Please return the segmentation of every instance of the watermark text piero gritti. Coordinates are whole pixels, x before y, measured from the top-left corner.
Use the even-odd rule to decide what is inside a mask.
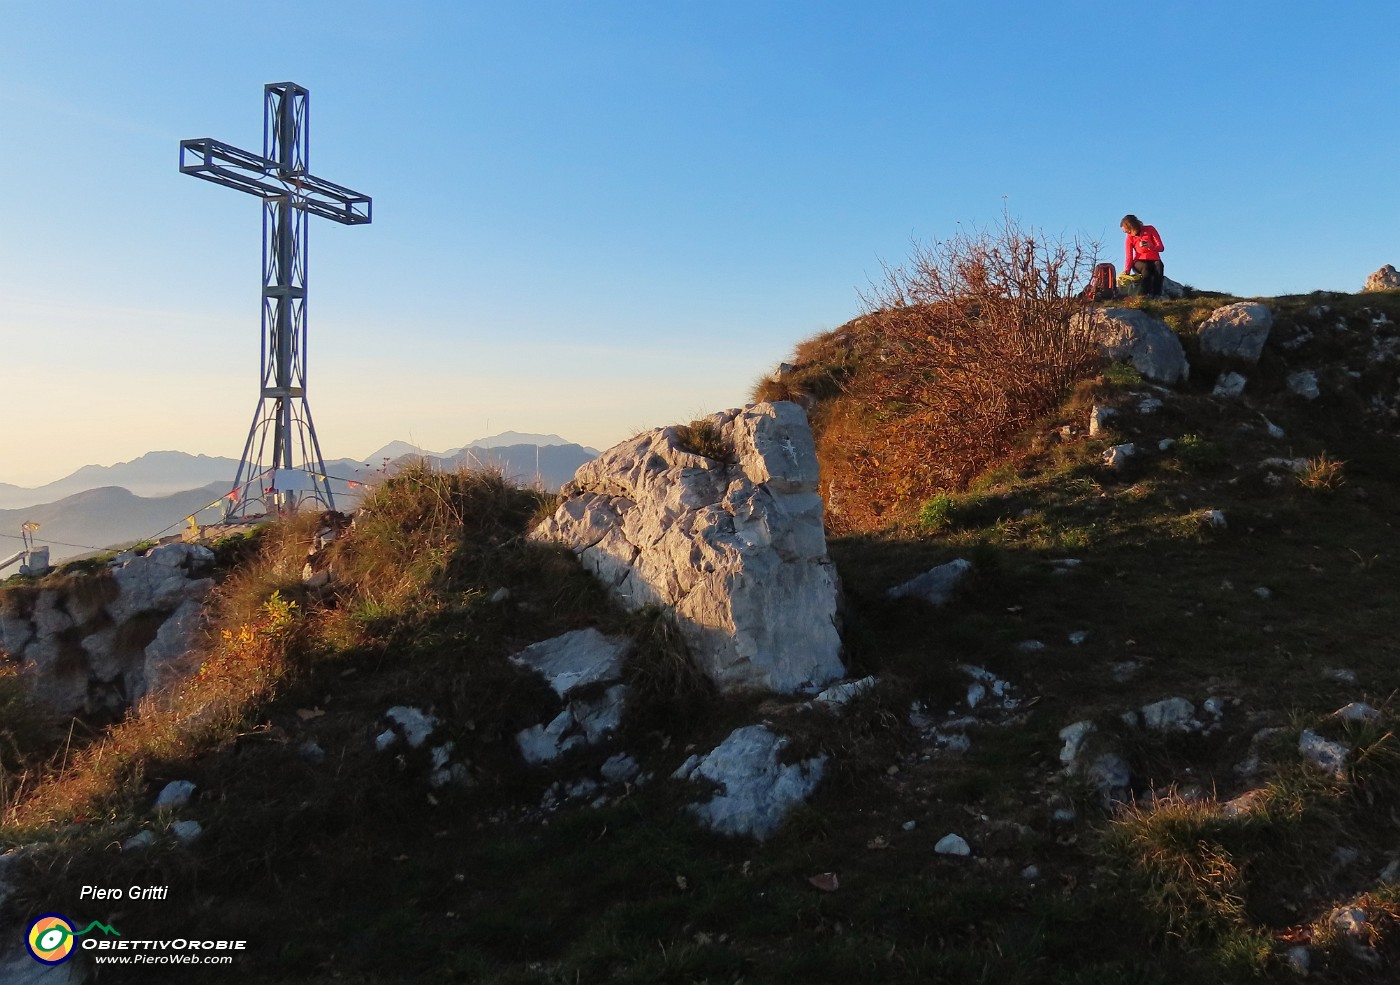
[[[82,885],[79,895],[80,900],[164,900],[168,898],[169,886],[100,887],[93,885]]]

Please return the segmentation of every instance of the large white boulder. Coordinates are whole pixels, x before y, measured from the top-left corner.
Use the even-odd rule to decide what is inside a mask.
[[[708,457],[684,446],[680,428],[673,426],[648,431],[613,448],[581,467],[564,489],[561,507],[531,534],[537,539],[562,542],[578,554],[583,564],[629,609],[659,604],[673,610],[697,664],[722,688],[764,688],[788,693],[808,684],[821,684],[844,676],[836,622],[839,582],[826,550],[816,451],[804,411],[794,403],[759,403],[704,419],[723,458]]]
[[[1258,361],[1271,330],[1273,321],[1271,310],[1263,304],[1253,302],[1238,302],[1215,309],[1202,325],[1198,335],[1202,353],[1241,360],[1251,363]]]
[[[1165,322],[1138,309],[1109,307],[1105,308],[1091,308],[1074,316],[1077,328],[1088,327],[1109,360],[1130,362],[1144,378],[1160,383],[1175,384],[1188,378],[1189,368],[1180,340]]]

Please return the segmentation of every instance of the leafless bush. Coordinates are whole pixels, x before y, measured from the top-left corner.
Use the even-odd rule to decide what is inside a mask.
[[[1071,384],[1095,369],[1100,357],[1088,320],[1073,318],[1085,305],[1077,296],[1092,272],[1096,245],[1044,237],[1005,215],[993,229],[964,232],[931,245],[916,244],[906,265],[885,267],[884,278],[861,297],[880,340],[878,356],[846,388],[861,413],[846,415],[841,440],[850,478],[877,514],[900,500],[923,498],[939,488],[957,488],[1008,450],[1013,437],[1057,405]]]

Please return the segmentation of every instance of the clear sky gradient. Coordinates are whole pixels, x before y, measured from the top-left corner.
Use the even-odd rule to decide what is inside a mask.
[[[237,456],[257,397],[260,219],[254,198],[177,173],[179,139],[208,136],[260,151],[262,84],[292,80],[311,89],[311,171],[374,196],[374,224],[352,228],[311,220],[309,394],[327,456],[360,456],[397,437],[439,450],[499,430],[553,432],[603,448],[641,429],[743,403],[753,382],[804,337],[848,321],[882,260],[900,261],[912,243],[995,221],[1003,208],[1051,233],[1102,240],[1104,257],[1121,264],[1120,215],[1132,211],[1162,231],[1168,276],[1197,286],[1251,295],[1358,289],[1369,271],[1399,259],[1395,189],[1398,7],[1389,3],[865,2],[303,2],[279,6],[0,0],[0,481],[31,485],[161,448]]]

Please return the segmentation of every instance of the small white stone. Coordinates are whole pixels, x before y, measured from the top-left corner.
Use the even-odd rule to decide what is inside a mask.
[[[1325,739],[1310,730],[1305,730],[1301,733],[1298,748],[1305,759],[1319,768],[1331,773],[1340,774],[1344,771],[1347,758],[1351,751],[1350,747],[1343,743]]]
[[[951,833],[946,835],[937,842],[934,848],[935,853],[943,855],[968,856],[972,853],[967,841],[955,833]]]
[[[154,805],[155,810],[177,810],[187,805],[191,799],[196,788],[195,784],[186,780],[177,780],[171,782],[164,787],[156,799]]]
[[[915,830],[917,826],[917,821],[913,820],[905,821],[901,826],[902,830],[907,832]]]
[[[498,604],[508,600],[512,597],[509,588],[501,587],[496,590],[490,597],[489,602]]]
[[[375,743],[376,749],[381,752],[385,751],[391,747],[395,741],[397,737],[396,733],[391,729],[383,732],[376,736]]]
[[[1071,823],[1078,817],[1076,812],[1073,808],[1063,807],[1055,810],[1052,815],[1053,820],[1058,823]]]
[[[1205,700],[1202,707],[1205,712],[1215,718],[1220,718],[1223,714],[1225,706],[1225,702],[1222,698],[1213,696]]]
[[[1032,881],[1040,877],[1040,871],[1037,865],[1032,864],[1026,866],[1021,872],[1021,877],[1027,881]]]
[[[985,698],[987,692],[985,686],[979,683],[973,683],[968,686],[967,695],[967,703],[969,708],[976,708],[979,703]]]
[[[1069,633],[1067,638],[1069,643],[1073,645],[1079,645],[1083,644],[1089,635],[1088,631],[1082,630],[1078,630]]]
[[[384,716],[400,727],[409,746],[416,749],[422,745],[438,725],[437,719],[415,708],[404,706],[391,707]]]
[[[1333,713],[1335,717],[1345,721],[1357,722],[1370,721],[1378,721],[1382,714],[1375,708],[1364,703],[1353,702],[1344,706]]]
[[[1270,600],[1272,597],[1272,591],[1268,588],[1260,585],[1252,590],[1253,594],[1260,599],[1266,601]]]
[[[1213,390],[1213,396],[1230,399],[1239,397],[1244,391],[1247,381],[1245,377],[1235,372],[1227,372],[1220,375]]]
[[[1225,515],[1221,510],[1211,510],[1206,513],[1206,518],[1209,525],[1214,528],[1222,529],[1227,527],[1227,523]]]
[[[1042,641],[1032,639],[1019,642],[1017,648],[1020,652],[1029,653],[1043,651],[1047,647]]]
[[[170,830],[176,839],[182,844],[188,845],[199,839],[202,834],[202,826],[195,820],[179,820],[170,825]]]
[[[1335,682],[1345,684],[1356,684],[1358,679],[1354,671],[1349,669],[1341,669],[1327,668],[1322,671],[1324,676]]]
[[[1159,441],[1157,446],[1159,451],[1165,452],[1174,447],[1177,443],[1176,439],[1172,438],[1164,438]]]
[[[1157,413],[1164,405],[1162,400],[1154,397],[1147,397],[1140,402],[1138,406],[1139,413],[1146,414]]]
[[[146,829],[137,833],[123,842],[121,847],[125,851],[139,851],[147,849],[156,843],[157,837],[153,831]]]

